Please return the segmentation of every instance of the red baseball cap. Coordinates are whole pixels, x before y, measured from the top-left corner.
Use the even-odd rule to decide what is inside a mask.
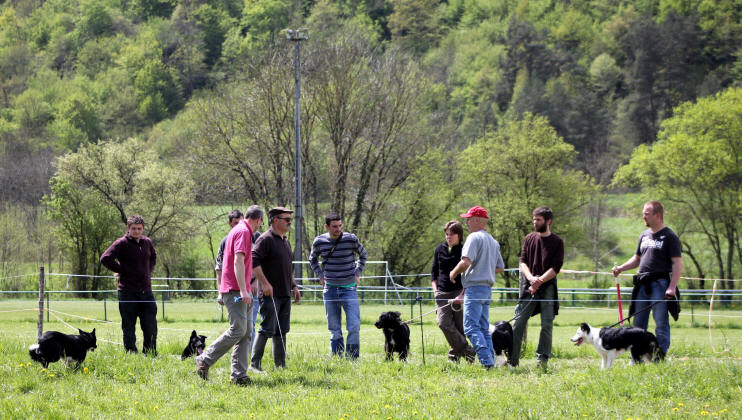
[[[471,208],[470,208],[467,213],[459,215],[463,218],[478,217],[488,218],[488,215],[487,210],[480,206],[475,206]]]

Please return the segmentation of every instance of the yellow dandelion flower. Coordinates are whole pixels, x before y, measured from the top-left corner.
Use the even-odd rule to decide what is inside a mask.
[[[49,377],[54,378],[55,376],[55,374],[51,373],[53,374],[49,374]]]
[[[708,415],[708,412],[704,410],[705,411],[701,411],[700,413],[703,417],[704,416]]]
[[[392,420],[392,416],[389,416],[385,419],[389,420]]]
[[[44,372],[46,372],[46,370],[47,369],[43,368],[39,371],[43,373]]]
[[[724,413],[728,411],[725,407],[724,409],[720,410],[720,413]]]
[[[680,408],[677,407],[673,408],[674,413],[675,412],[677,412],[680,410],[678,409]]]
[[[685,405],[682,403],[683,402],[679,403],[678,404],[679,407],[683,407]]]
[[[89,373],[89,369],[86,367],[84,367],[83,372],[85,373]]]
[[[717,412],[712,412],[713,417],[714,416],[718,416],[720,414]]]
[[[416,410],[415,411],[414,410],[412,414],[414,415],[417,415],[418,413],[418,411]]]
[[[156,405],[153,407],[154,412],[155,411],[157,411],[159,407]]]
[[[388,404],[384,406],[386,407],[385,408],[389,409],[390,407],[390,405]]]
[[[137,401],[135,401],[135,405],[138,405],[140,403]]]
[[[250,413],[250,418],[254,418],[255,417],[254,413]]]
[[[704,407],[706,408],[710,407],[710,404],[705,404]]]
[[[346,413],[342,416],[345,418],[349,418],[350,417],[349,414]]]

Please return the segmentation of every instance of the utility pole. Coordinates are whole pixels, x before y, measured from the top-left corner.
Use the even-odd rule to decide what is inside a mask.
[[[294,260],[296,262],[302,261],[302,236],[303,224],[302,187],[302,178],[301,153],[300,114],[301,75],[300,68],[300,42],[308,39],[308,33],[306,29],[297,29],[295,30],[287,29],[287,39],[294,43],[295,47],[294,54],[295,101],[295,201],[294,224],[295,229]],[[298,283],[301,283],[302,273],[302,264],[294,263],[294,275]]]

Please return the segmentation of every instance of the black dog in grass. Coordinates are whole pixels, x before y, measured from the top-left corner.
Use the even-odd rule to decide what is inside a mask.
[[[498,367],[503,366],[510,360],[513,349],[513,330],[511,324],[505,321],[498,321],[494,325],[490,324],[489,329],[495,354],[495,359],[494,364]]]
[[[88,351],[92,351],[97,347],[96,343],[95,328],[90,333],[80,330],[78,335],[70,335],[55,331],[48,331],[42,334],[37,344],[34,344],[29,347],[29,352],[31,359],[40,363],[44,368],[48,367],[49,363],[53,363],[63,358],[66,365],[70,362],[75,362],[77,366],[84,361]]]
[[[409,350],[410,342],[410,331],[408,325],[401,321],[401,312],[383,312],[375,323],[376,328],[383,330],[385,337],[385,344],[386,360],[392,360],[394,351],[398,353],[400,361],[406,361]]]
[[[182,360],[195,355],[201,355],[205,348],[206,339],[207,337],[203,335],[198,335],[196,331],[193,330],[190,337],[187,345],[183,351],[181,357]]]

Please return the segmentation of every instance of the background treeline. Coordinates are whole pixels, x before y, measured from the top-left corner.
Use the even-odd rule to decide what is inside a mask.
[[[471,205],[484,204],[494,213],[490,228],[501,243],[507,266],[516,266],[521,237],[531,230],[530,211],[539,204],[551,205],[559,217],[554,229],[567,239],[573,268],[604,268],[633,251],[635,235],[625,245],[615,217],[636,214],[646,196],[665,200],[687,257],[686,274],[702,277],[742,277],[742,92],[742,8],[736,1],[698,1],[328,0],[6,0],[0,2],[0,252],[0,277],[26,272],[29,264],[41,261],[81,275],[105,273],[96,259],[109,243],[123,232],[123,222],[129,214],[142,213],[160,254],[159,274],[170,276],[210,276],[214,248],[225,231],[225,214],[231,207],[293,205],[293,48],[282,29],[306,27],[311,38],[302,44],[302,147],[307,249],[329,208],[341,212],[348,228],[362,237],[374,259],[389,260],[392,272],[426,272],[443,224]],[[97,289],[101,283],[82,279],[76,286]]]

